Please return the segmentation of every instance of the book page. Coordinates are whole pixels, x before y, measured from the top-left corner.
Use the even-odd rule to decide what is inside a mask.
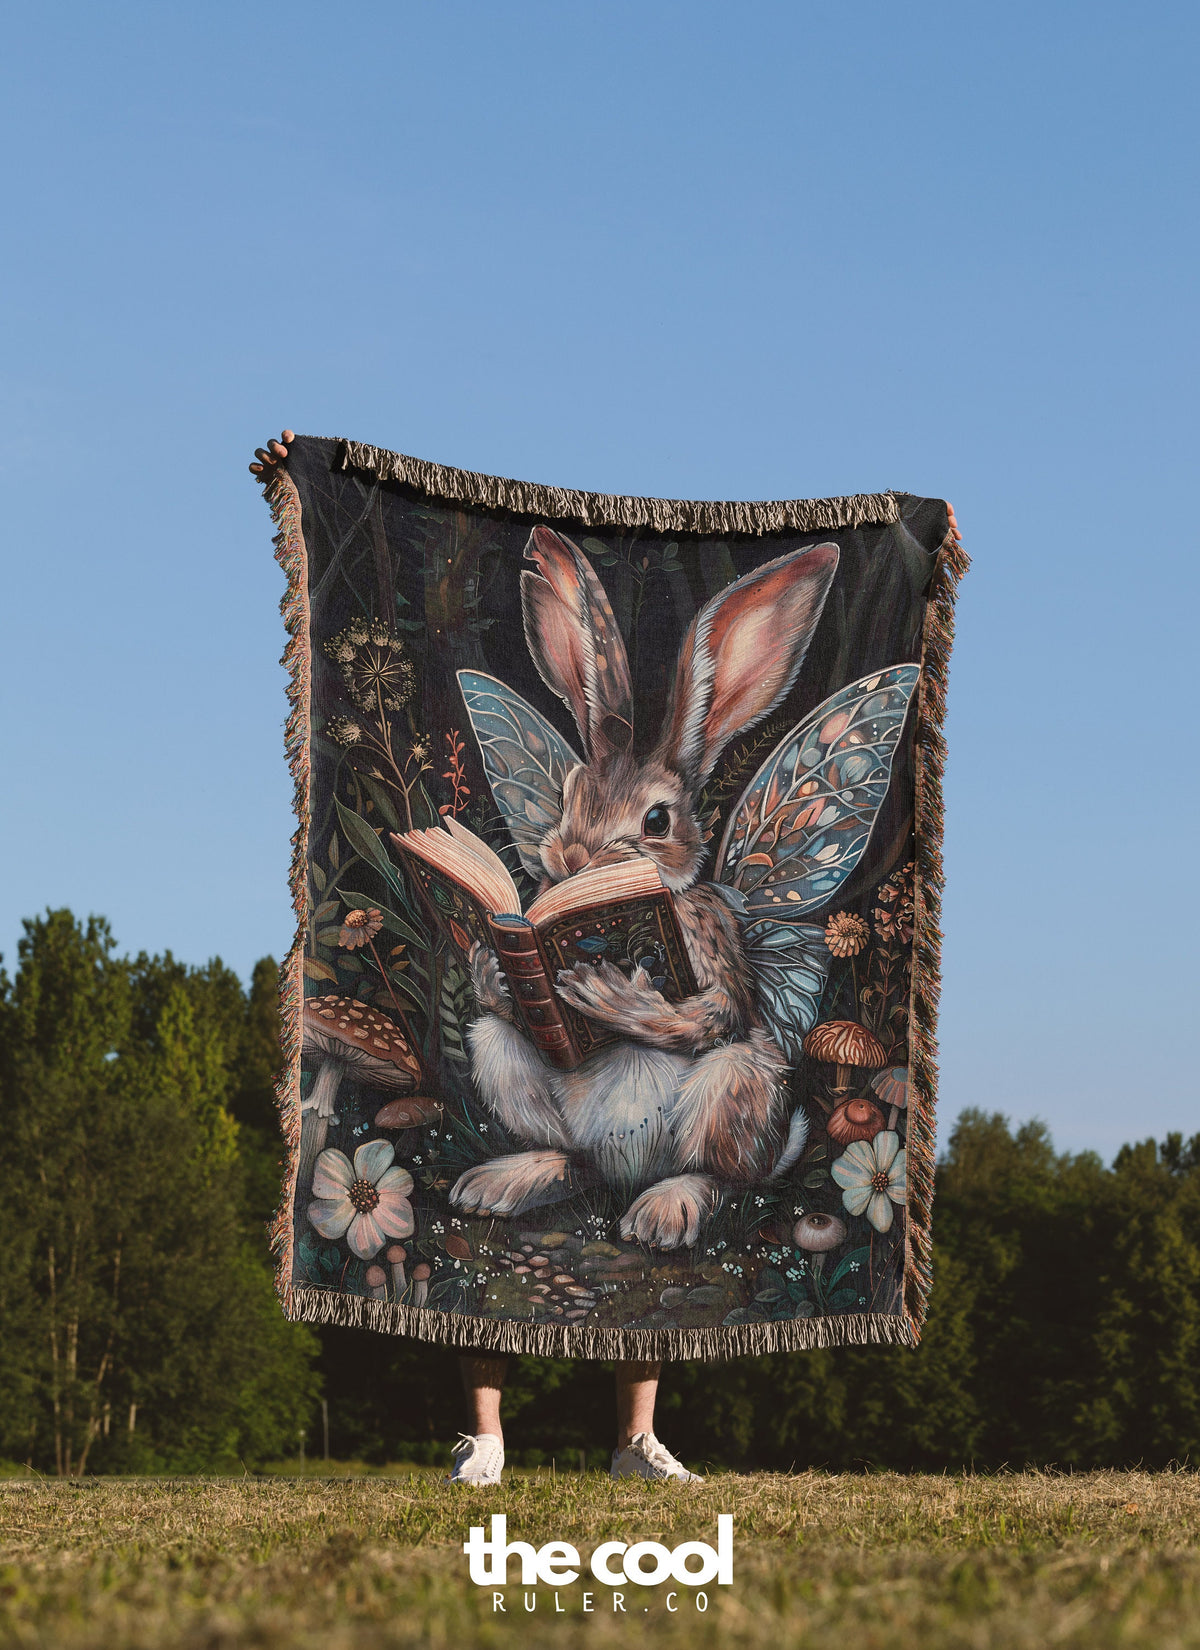
[[[500,858],[477,836],[459,824],[454,833],[437,828],[392,835],[395,842],[461,885],[484,903],[492,914],[520,913],[520,898],[513,880]]]
[[[580,872],[551,887],[533,901],[526,914],[529,920],[539,927],[571,912],[590,909],[601,903],[657,894],[664,888],[657,868],[651,860],[639,855],[636,859]]]

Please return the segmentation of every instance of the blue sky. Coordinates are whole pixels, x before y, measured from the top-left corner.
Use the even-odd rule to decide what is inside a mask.
[[[866,4],[474,3],[283,7],[58,4],[9,13],[0,81],[7,253],[3,262],[4,682],[0,945],[11,962],[21,917],[52,903],[108,914],[121,945],[248,965],[287,946],[289,784],[281,755],[280,586],[266,512],[245,469],[253,447],[281,427],[355,437],[463,467],[603,491],[717,497],[822,495],[897,487],[953,499],[975,564],[962,592],[951,692],[942,1122],[969,1103],[1048,1120],[1060,1145],[1110,1152],[1125,1139],[1196,1127],[1197,830],[1195,452],[1195,9],[1181,4]]]

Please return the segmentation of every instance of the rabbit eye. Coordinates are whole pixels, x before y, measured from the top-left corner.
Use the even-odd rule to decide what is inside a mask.
[[[655,805],[647,811],[642,824],[642,834],[647,837],[663,837],[668,834],[671,824],[670,809],[663,805]]]

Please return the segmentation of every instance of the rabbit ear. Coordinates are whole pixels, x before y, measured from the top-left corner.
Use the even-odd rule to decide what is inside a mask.
[[[694,620],[682,647],[673,689],[670,718],[660,749],[661,759],[695,789],[703,783],[729,739],[757,722],[786,696],[794,681],[820,617],[839,560],[838,546],[828,542],[776,559],[743,576],[706,604]]]
[[[545,684],[566,702],[580,731],[589,760],[601,765],[612,756],[628,749],[632,739],[632,690],[626,651],[607,596],[580,549],[568,539],[541,525],[534,529],[524,552],[538,569],[521,574],[525,635],[535,664]]]

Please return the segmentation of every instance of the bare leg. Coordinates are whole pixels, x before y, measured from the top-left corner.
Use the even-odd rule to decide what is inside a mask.
[[[464,1390],[470,1412],[470,1428],[473,1436],[488,1434],[503,1439],[500,1414],[501,1395],[508,1364],[507,1356],[472,1356],[462,1355],[459,1361]]]
[[[615,1366],[618,1448],[624,1448],[637,1433],[653,1432],[655,1404],[661,1369],[661,1362],[617,1361]]]

